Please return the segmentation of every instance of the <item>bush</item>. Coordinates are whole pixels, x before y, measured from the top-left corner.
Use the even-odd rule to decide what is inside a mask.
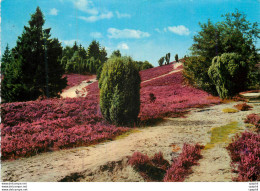
[[[209,92],[214,95],[217,95],[216,89],[213,83],[208,74],[208,70],[211,64],[212,63],[208,62],[206,58],[202,56],[192,56],[187,58],[186,57],[184,64],[184,69],[183,74],[186,79],[188,83],[198,88],[200,88],[204,90],[205,91]]]
[[[147,181],[162,181],[164,176],[166,172],[166,170],[169,166],[169,165],[168,161],[164,159],[162,153],[160,152],[155,154],[153,158],[149,158],[148,156],[143,154],[139,152],[135,152],[131,157],[128,162],[129,165],[133,166],[134,169],[139,172],[142,177]]]
[[[140,110],[140,85],[141,79],[138,70],[130,57],[112,57],[104,64],[99,82],[100,94],[100,103],[101,111],[103,115],[106,120],[117,125],[125,124],[129,125],[133,125],[137,120],[138,115]]]
[[[243,61],[242,56],[239,55],[235,53],[225,53],[220,56],[215,57],[212,61],[212,65],[210,67],[208,71],[208,74],[212,80],[216,87],[216,89],[219,95],[222,99],[231,97],[240,92],[246,89],[246,81],[248,73],[248,67],[245,61]]]
[[[258,134],[253,133],[249,132],[245,132],[240,136],[236,136],[232,143],[229,144],[227,148],[231,157],[232,161],[231,165],[232,165],[234,171],[238,173],[238,177],[234,178],[234,180],[239,181],[259,181],[260,179],[260,157],[259,159],[260,154],[260,150],[259,146],[260,142],[260,135]]]
[[[198,163],[197,161],[202,157],[201,153],[201,149],[205,148],[204,147],[198,144],[194,145],[184,144],[182,151],[182,152],[178,158],[173,160],[173,162],[171,166],[166,172],[166,174],[164,178],[164,182],[180,182],[184,181],[186,176],[191,172],[191,167],[194,165],[198,165]]]
[[[260,129],[260,116],[257,114],[249,114],[245,120],[244,121],[245,123],[249,123],[255,125],[257,129]]]
[[[241,104],[234,105],[234,107],[241,111],[247,111],[251,109],[253,107],[245,103],[243,103]]]

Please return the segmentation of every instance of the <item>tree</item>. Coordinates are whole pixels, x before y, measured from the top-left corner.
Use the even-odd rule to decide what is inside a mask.
[[[179,62],[178,55],[177,53],[175,56],[175,61],[178,62]]]
[[[100,45],[98,41],[94,40],[90,43],[90,44],[88,48],[87,55],[88,60],[89,58],[94,57],[95,59],[99,59],[100,57]]]
[[[117,57],[121,57],[121,53],[120,50],[116,50],[112,52],[111,57],[116,56]]]
[[[37,99],[40,95],[51,96],[51,97],[58,96],[62,89],[66,87],[66,79],[61,77],[64,72],[59,60],[62,54],[62,49],[61,45],[57,39],[50,39],[50,29],[43,29],[44,21],[43,15],[39,7],[37,7],[36,12],[32,14],[29,23],[29,27],[25,26],[22,35],[18,38],[16,47],[13,50],[14,60],[7,69],[3,84],[2,95],[6,102],[15,101],[24,101]]]
[[[167,53],[165,57],[165,63],[166,61],[165,65],[168,65],[170,62],[170,53]]]
[[[100,94],[100,105],[101,111],[105,119],[110,122],[117,125],[133,125],[137,120],[140,109],[140,85],[141,81],[138,69],[136,67],[133,61],[130,57],[111,57],[104,65],[99,82]]]
[[[231,97],[235,95],[237,93],[245,89],[248,69],[248,64],[243,60],[242,56],[239,55],[235,53],[225,53],[220,56],[215,57],[212,61],[212,65],[210,67],[208,71],[208,73],[210,77],[216,86],[217,91],[219,95],[222,99]]]
[[[6,47],[6,48],[1,60],[1,73],[4,74],[5,74],[5,70],[7,65],[11,63],[12,59],[12,57],[11,50],[9,48],[8,43]]]
[[[223,16],[224,20],[215,24],[208,20],[208,23],[200,24],[201,30],[198,34],[193,37],[194,42],[190,49],[191,51],[191,56],[185,61],[184,68],[184,74],[188,81],[192,84],[196,83],[199,87],[211,93],[216,94],[216,88],[214,83],[208,75],[208,70],[212,63],[212,59],[216,56],[222,55],[224,53],[236,53],[240,55],[246,62],[249,66],[250,70],[248,76],[253,75],[252,74],[254,66],[256,65],[259,59],[255,56],[251,56],[257,54],[255,46],[256,39],[258,39],[260,30],[259,30],[257,22],[252,24],[246,20],[246,15],[239,13],[236,9],[236,12],[231,14],[229,13]],[[251,78],[248,77],[246,81],[250,81],[256,78]],[[203,73],[199,74],[201,71],[203,67]]]
[[[159,66],[162,66],[164,62],[165,57],[162,57],[158,60]]]

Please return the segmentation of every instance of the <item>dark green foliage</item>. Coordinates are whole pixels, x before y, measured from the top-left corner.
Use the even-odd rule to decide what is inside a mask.
[[[58,96],[61,91],[66,85],[66,79],[62,78],[64,72],[59,59],[62,54],[62,48],[58,40],[59,39],[50,39],[50,29],[43,29],[44,22],[43,15],[39,7],[37,7],[36,12],[31,15],[31,19],[29,22],[29,26],[25,26],[24,29],[23,34],[18,38],[16,47],[12,51],[14,59],[6,71],[2,86],[2,96],[6,102],[17,101],[24,101],[37,99],[40,95],[53,97]]]
[[[96,59],[100,59],[100,45],[98,41],[94,40],[93,40],[89,46],[88,48],[87,57],[88,59],[92,57],[94,57]]]
[[[7,44],[4,54],[2,55],[1,64],[1,73],[3,74],[5,73],[5,69],[8,64],[10,64],[13,58],[11,52],[11,50],[9,48],[8,44]]]
[[[121,53],[120,50],[116,50],[112,52],[111,57],[117,56],[115,57],[121,57]]]
[[[100,103],[101,111],[105,119],[110,122],[117,125],[133,125],[137,120],[138,115],[140,110],[140,83],[141,81],[138,69],[136,67],[133,61],[130,57],[112,57],[104,64],[99,82],[100,94]]]
[[[239,55],[235,53],[225,53],[220,56],[215,57],[212,61],[212,64],[209,69],[208,73],[209,75],[216,87],[216,89],[219,95],[222,99],[231,97],[235,95],[237,93],[244,90],[246,86],[246,81],[248,69],[248,64],[244,61],[243,60],[242,56]]]
[[[206,91],[212,93],[213,95],[217,95],[217,92],[214,84],[210,78],[208,74],[208,70],[211,65],[211,62],[207,62],[206,58],[202,56],[191,56],[187,58],[186,57],[184,64],[184,69],[183,74],[190,84],[198,88],[201,88]]]
[[[63,50],[63,57],[61,61],[62,65],[67,73],[78,73],[82,74],[87,73],[97,74],[97,72],[102,70],[103,63],[104,64],[107,60],[107,53],[104,47],[100,48],[99,42],[95,41],[92,41],[88,48],[88,52],[87,53],[85,49],[80,43],[79,47],[75,41],[73,48],[68,46],[64,49]],[[99,73],[98,76],[100,75]]]
[[[164,62],[165,58],[166,57],[161,57],[158,61],[159,66],[162,66]]]
[[[153,68],[153,65],[147,61],[141,62],[143,61],[134,61],[135,64],[139,71],[144,70],[151,68]]]
[[[215,24],[208,20],[208,23],[200,24],[201,30],[198,34],[193,37],[194,42],[191,48],[191,57],[185,60],[185,75],[188,80],[191,84],[197,84],[201,88],[211,93],[215,94],[214,83],[208,78],[208,70],[211,65],[212,59],[216,56],[218,56],[224,53],[236,53],[242,56],[243,60],[249,65],[249,69],[247,81],[248,81],[247,87],[251,86],[257,83],[257,79],[259,79],[259,72],[257,75],[255,72],[255,66],[258,62],[257,53],[255,46],[256,39],[259,38],[259,30],[257,22],[252,24],[246,20],[246,16],[236,11],[235,13],[223,15],[225,21],[219,22]],[[203,75],[198,73],[203,72]]]
[[[168,65],[170,62],[170,53],[167,53],[165,57],[165,63],[166,61],[165,65]]]
[[[178,55],[177,53],[175,56],[175,61],[178,62],[179,62]]]

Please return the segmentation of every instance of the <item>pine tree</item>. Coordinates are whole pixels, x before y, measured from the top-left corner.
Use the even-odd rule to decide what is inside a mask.
[[[6,47],[6,48],[1,60],[1,73],[3,74],[5,73],[5,69],[7,65],[11,63],[12,59],[11,49],[10,51],[8,43]]]
[[[87,58],[90,59],[92,57],[96,58],[94,59],[99,59],[100,55],[100,45],[98,41],[94,40],[93,40],[89,46],[88,49]]]
[[[66,79],[61,77],[64,72],[59,59],[62,55],[62,49],[61,45],[57,39],[50,39],[50,29],[43,29],[44,21],[45,23],[44,17],[39,7],[37,7],[36,12],[32,14],[29,22],[29,26],[25,26],[22,35],[18,38],[16,47],[13,50],[15,60],[10,65],[6,71],[5,77],[3,81],[3,86],[2,95],[6,102],[15,101],[24,101],[37,99],[40,95],[51,96],[58,96],[61,91],[66,85]]]

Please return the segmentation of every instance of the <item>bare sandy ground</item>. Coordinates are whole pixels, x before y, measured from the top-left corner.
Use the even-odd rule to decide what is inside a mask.
[[[199,143],[205,145],[211,140],[211,128],[222,126],[235,121],[241,125],[241,131],[246,128],[242,120],[250,113],[260,113],[260,103],[250,103],[254,109],[250,111],[240,111],[236,113],[223,113],[222,108],[231,107],[238,103],[234,103],[218,105],[202,109],[193,109],[190,114],[187,114],[187,118],[169,118],[151,127],[139,128],[129,135],[113,141],[103,143],[93,146],[76,148],[72,149],[40,154],[29,158],[24,158],[13,161],[2,162],[2,181],[17,181],[21,182],[42,181],[52,182],[64,180],[69,181],[129,181],[133,182],[140,181],[144,181],[142,177],[129,166],[127,164],[127,156],[131,156],[133,152],[138,151],[151,156],[160,151],[163,153],[165,158],[170,161],[172,157],[178,156],[181,150],[172,153],[172,145],[178,145],[181,149],[184,143]],[[202,150],[203,158],[199,161],[200,165],[192,167],[194,172],[185,181],[232,181],[232,175],[230,167],[230,159],[225,148],[226,143],[219,143],[213,148],[206,150]],[[234,134],[228,135],[233,136]]]
[[[62,92],[61,97],[64,98],[68,98],[81,97],[85,97],[87,94],[87,90],[85,89],[86,87],[87,86],[92,83],[98,80],[95,79],[97,78],[94,78],[89,80],[83,81],[78,86],[70,87],[72,88],[65,90],[66,91]],[[88,82],[90,83],[87,83]]]

